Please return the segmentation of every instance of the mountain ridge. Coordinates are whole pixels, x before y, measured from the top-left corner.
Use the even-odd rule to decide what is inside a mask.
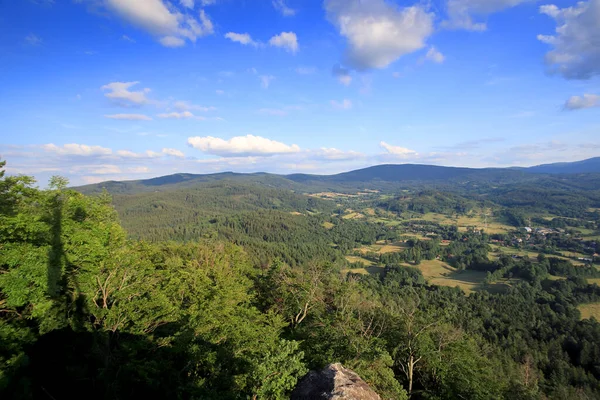
[[[531,180],[544,175],[554,175],[600,173],[600,157],[575,162],[547,164],[524,168],[517,167],[503,168],[482,168],[454,167],[419,164],[383,164],[330,175],[305,174],[299,173],[283,175],[263,172],[241,173],[229,171],[210,174],[202,174],[180,173],[140,180],[120,181],[107,181],[94,184],[74,187],[84,193],[96,193],[105,189],[112,193],[126,194],[176,188],[183,188],[218,182],[236,182],[261,184],[271,187],[302,191],[353,190],[367,183],[383,188],[395,187],[399,184],[409,185],[419,183],[425,183],[434,185],[455,184],[502,183]]]

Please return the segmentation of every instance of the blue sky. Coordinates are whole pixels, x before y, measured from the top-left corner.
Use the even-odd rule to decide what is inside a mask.
[[[138,179],[180,172],[209,173],[221,171],[333,173],[380,163],[420,163],[471,167],[525,165],[584,159],[600,155],[600,0],[574,1],[497,0],[437,0],[433,1],[343,0],[0,0],[0,158],[8,160],[8,173],[35,175],[43,186],[50,175],[61,174],[77,185],[115,179]]]

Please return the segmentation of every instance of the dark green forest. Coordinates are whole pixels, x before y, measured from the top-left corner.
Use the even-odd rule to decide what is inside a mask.
[[[227,178],[189,183],[159,181],[154,190],[121,189],[110,193],[100,188],[68,189],[68,181],[55,176],[44,190],[37,188],[32,178],[0,175],[0,395],[1,399],[71,398],[286,399],[302,375],[336,361],[355,371],[384,399],[600,399],[600,325],[595,318],[582,318],[580,305],[600,303],[598,246],[595,237],[600,229],[600,177],[591,174],[568,180],[550,175],[517,181],[518,170],[507,178],[494,170],[494,178],[457,183],[385,184],[344,183],[345,193],[353,186],[367,193],[328,199],[314,195],[332,182],[322,182],[311,190],[262,176],[252,181]],[[480,288],[468,293],[460,288],[433,284],[425,274],[427,262],[443,262],[457,274],[484,275]],[[474,221],[486,209],[493,209],[493,221],[506,227],[504,233],[486,232],[487,224],[465,228],[430,218],[434,214],[452,222],[468,215]],[[374,273],[361,274],[348,256],[355,253],[377,269]],[[376,252],[372,246],[399,243],[390,252]],[[449,178],[463,179],[462,171],[451,171]],[[582,254],[569,260],[564,251]],[[495,290],[498,281],[507,281],[502,290]]]

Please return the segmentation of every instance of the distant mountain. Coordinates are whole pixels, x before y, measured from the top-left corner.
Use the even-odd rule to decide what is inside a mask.
[[[568,174],[591,173],[600,173],[600,157],[596,157],[580,161],[572,162],[555,163],[540,165],[528,168],[520,169],[532,173],[555,174]]]
[[[257,184],[272,188],[292,190],[297,192],[344,191],[348,192],[366,189],[376,189],[386,191],[394,191],[402,188],[419,186],[454,187],[478,187],[529,182],[540,178],[540,175],[549,176],[556,174],[600,173],[600,157],[576,162],[551,164],[525,168],[465,168],[412,164],[380,165],[333,175],[317,175],[301,174],[281,175],[266,173],[238,173],[228,172],[213,174],[177,174],[143,180],[118,182],[111,181],[75,188],[80,191],[87,194],[97,193],[105,189],[114,194],[132,194],[146,192],[154,192],[203,186],[218,182],[222,184]]]

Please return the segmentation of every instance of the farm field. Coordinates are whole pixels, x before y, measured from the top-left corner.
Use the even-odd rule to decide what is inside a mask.
[[[389,244],[381,243],[377,243],[372,245],[366,246],[360,247],[362,248],[354,249],[359,251],[363,254],[370,252],[378,253],[379,254],[383,254],[395,252],[401,252],[408,247],[404,242],[396,242]]]
[[[423,260],[419,266],[405,265],[420,269],[426,280],[431,284],[440,286],[459,287],[467,294],[483,289],[482,284],[486,276],[486,272],[474,271],[458,271],[440,260]],[[487,290],[494,292],[504,291],[508,286],[508,282],[503,281],[490,285]]]
[[[597,320],[600,321],[600,303],[592,303],[588,304],[583,304],[578,306],[578,308],[581,313],[581,318],[584,319],[589,319],[593,317]]]

